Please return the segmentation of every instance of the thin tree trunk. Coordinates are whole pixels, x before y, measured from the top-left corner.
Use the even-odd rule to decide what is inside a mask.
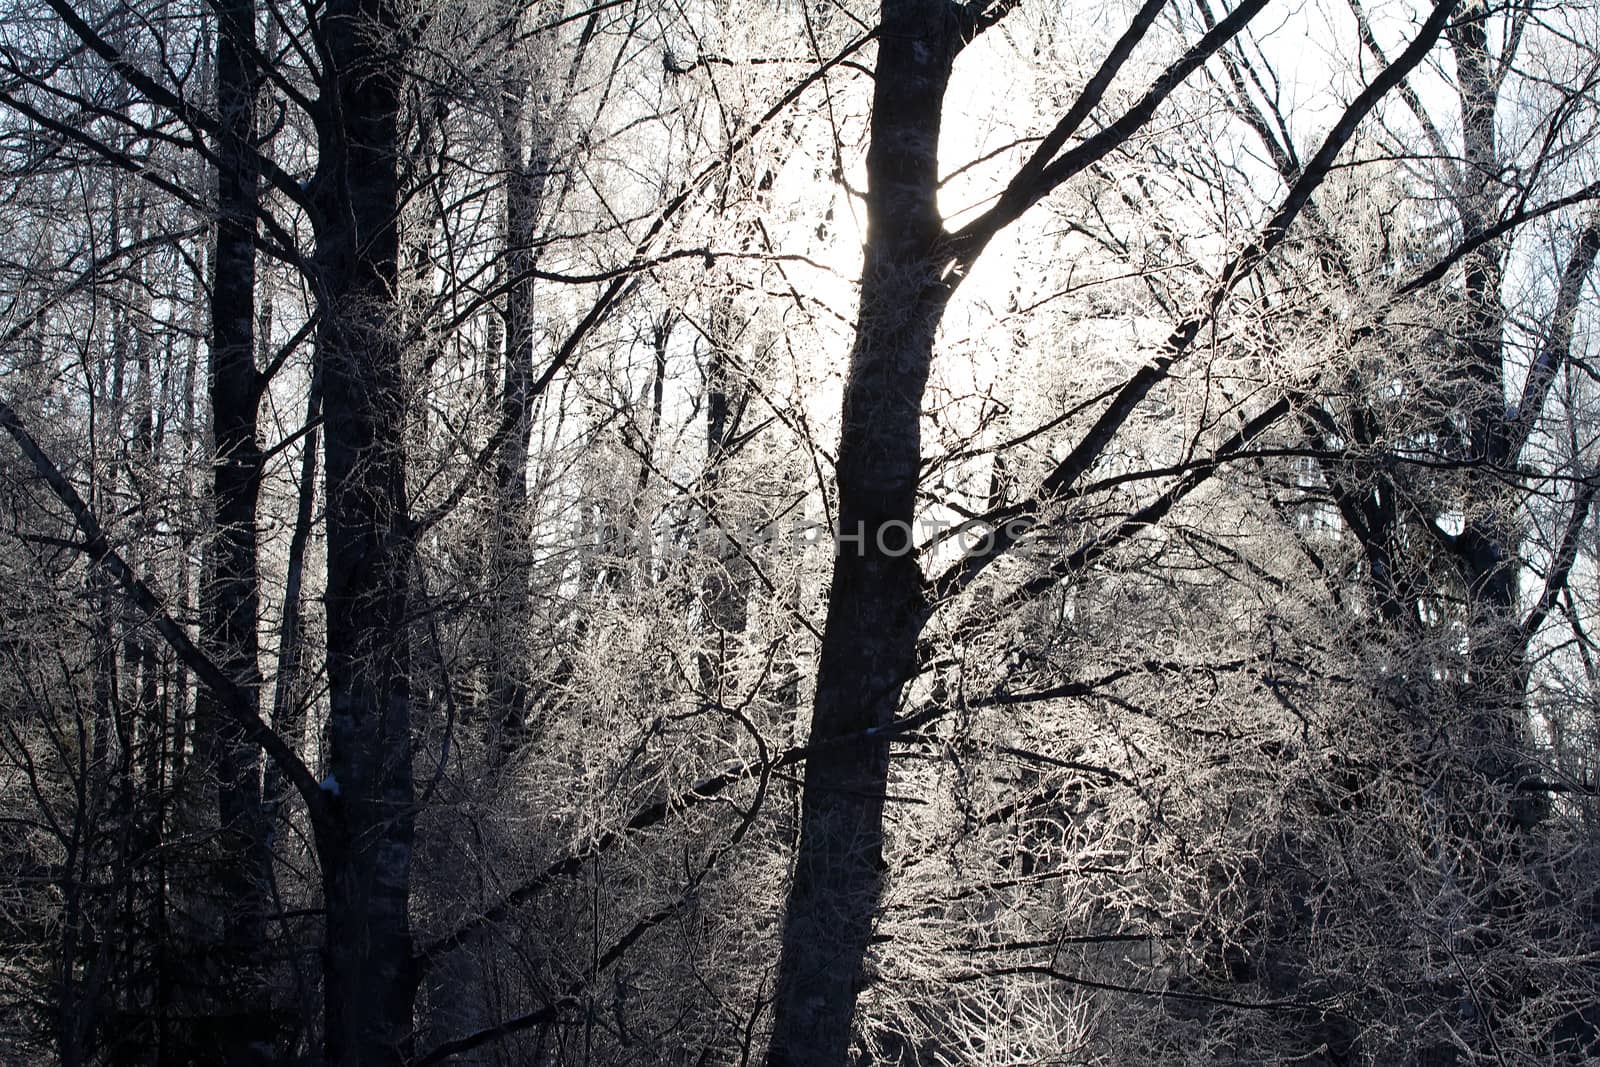
[[[303,739],[305,722],[300,690],[304,640],[302,629],[305,558],[311,535],[316,494],[317,454],[320,442],[317,425],[321,417],[321,381],[313,380],[307,401],[305,434],[295,521],[285,561],[285,584],[274,679],[271,725],[291,746],[298,748]],[[290,789],[281,768],[270,762],[265,770],[262,797],[270,834],[274,833],[279,813]]]
[[[204,648],[254,705],[259,701],[258,628],[260,600],[257,513],[263,458],[258,439],[257,412],[262,384],[255,366],[255,226],[258,168],[252,142],[260,76],[254,65],[254,0],[230,0],[218,8],[216,63],[218,110],[225,131],[217,147],[217,229],[211,293],[209,385],[214,441],[212,500],[215,528],[201,585],[201,635]],[[261,753],[209,689],[200,688],[197,712],[197,742],[215,779],[220,851],[217,880],[224,908],[219,1002],[213,1010],[230,1023],[216,1027],[220,1054],[231,1063],[267,1063],[275,1059],[271,1006],[262,954],[269,907],[270,848],[261,806]]]
[[[720,490],[723,470],[742,415],[744,398],[736,385],[730,355],[738,341],[732,297],[725,295],[716,299],[709,317],[705,371],[706,453],[701,489],[707,515],[706,544],[713,548],[722,540],[717,534],[729,517],[724,514]],[[702,626],[707,644],[698,654],[698,672],[702,689],[711,699],[721,699],[726,667],[729,660],[729,638],[741,642],[748,622],[746,601],[750,577],[748,564],[737,552],[729,551],[721,558],[710,559],[700,587]]]
[[[514,427],[497,456],[490,576],[496,590],[489,627],[492,635],[490,695],[491,760],[499,765],[524,739],[528,709],[527,655],[525,642],[515,639],[526,630],[529,597],[530,565],[526,509],[529,447],[532,423],[534,344],[534,282],[531,273],[536,255],[535,240],[546,169],[538,138],[531,156],[526,145],[528,76],[517,69],[508,80],[503,100],[500,131],[503,168],[506,172],[504,229],[506,245],[504,259],[508,283],[504,328],[505,352],[503,385],[500,393],[501,419]]]

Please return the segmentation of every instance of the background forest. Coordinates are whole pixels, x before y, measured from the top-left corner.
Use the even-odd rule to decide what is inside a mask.
[[[1600,1057],[1600,545],[1594,511],[1600,484],[1600,11],[1591,0],[1117,0],[820,0],[0,0],[0,1020],[0,1061],[18,1064],[377,1065],[1564,1064]]]

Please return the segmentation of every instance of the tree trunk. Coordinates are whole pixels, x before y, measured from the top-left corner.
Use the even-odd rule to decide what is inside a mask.
[[[218,7],[216,55],[217,100],[223,131],[216,147],[217,229],[212,281],[209,386],[214,442],[212,501],[215,527],[201,588],[201,635],[207,652],[255,706],[259,705],[258,627],[260,591],[257,536],[257,513],[263,458],[256,425],[261,383],[255,364],[255,222],[259,168],[252,142],[260,77],[254,61],[254,0],[232,0]],[[200,688],[196,741],[216,782],[216,810],[220,831],[217,888],[224,907],[217,1015],[230,1021],[214,1030],[221,1040],[216,1052],[232,1063],[274,1062],[271,1003],[265,992],[262,952],[270,895],[270,843],[261,807],[261,753],[211,690]]]
[[[927,616],[920,569],[910,549],[920,454],[920,414],[936,327],[949,293],[936,267],[942,228],[936,205],[937,158],[942,102],[959,42],[952,7],[940,0],[885,0],[876,73],[868,167],[868,231],[856,341],[845,391],[838,461],[839,538],[813,713],[796,863],[783,930],[769,1066],[836,1065],[846,1063],[856,998],[865,981],[864,961],[883,881],[882,830],[889,751],[883,741],[827,742],[891,721],[903,686],[915,672],[917,637]]]
[[[701,489],[707,516],[705,544],[713,550],[723,539],[718,535],[729,518],[724,512],[721,489],[723,470],[738,431],[744,400],[741,387],[735,380],[731,356],[738,342],[739,331],[735,326],[736,313],[731,296],[718,296],[709,316],[705,370],[706,454]],[[748,624],[746,603],[750,578],[749,563],[735,551],[726,551],[710,561],[700,585],[701,618],[707,644],[697,655],[701,688],[710,699],[722,699],[724,677],[730,655],[730,638],[740,642]]]
[[[1505,477],[1517,459],[1506,413],[1504,347],[1506,316],[1501,296],[1506,242],[1494,240],[1464,260],[1461,323],[1456,343],[1457,390],[1468,419],[1467,461],[1484,466],[1469,475],[1464,527],[1456,545],[1456,556],[1467,592],[1469,621],[1466,741],[1473,766],[1506,801],[1522,766],[1526,676],[1519,622],[1520,531],[1517,527],[1518,491]],[[1449,30],[1462,117],[1463,159],[1456,208],[1463,235],[1479,233],[1495,222],[1501,196],[1499,152],[1495,130],[1496,90],[1484,4],[1467,4]]]
[[[522,69],[515,69],[504,92],[500,127],[502,160],[506,175],[504,226],[507,291],[504,324],[505,347],[504,379],[500,395],[501,419],[514,427],[498,453],[490,567],[494,585],[490,685],[490,758],[497,766],[524,741],[529,707],[527,627],[529,607],[530,558],[527,507],[528,461],[534,399],[534,280],[531,274],[537,255],[537,229],[547,168],[543,130],[528,128],[527,102],[531,79]],[[522,56],[510,59],[521,68]],[[527,144],[531,131],[532,151]]]
[[[321,319],[317,339],[324,394],[327,562],[328,791],[335,794],[334,815],[317,830],[325,899],[324,991],[326,1062],[337,1067],[402,1063],[410,1052],[414,982],[408,904],[415,821],[406,633],[409,539],[404,462],[402,366],[394,319],[398,253],[396,148],[401,66],[398,14],[388,0],[340,0],[327,6],[319,27],[324,58],[318,170],[311,190]]]

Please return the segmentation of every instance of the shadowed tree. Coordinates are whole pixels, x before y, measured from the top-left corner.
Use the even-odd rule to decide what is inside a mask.
[[[1026,501],[986,517],[1002,527],[984,547],[932,582],[925,582],[909,541],[916,516],[923,394],[931,367],[937,327],[957,287],[994,237],[1066,181],[1104,159],[1145,125],[1175,88],[1244,28],[1266,5],[1248,0],[1235,8],[1171,63],[1133,105],[1069,147],[1129,57],[1166,8],[1164,0],[1146,2],[1066,112],[984,213],[955,232],[946,231],[937,206],[939,130],[953,64],[964,47],[1011,6],[934,0],[887,0],[883,5],[867,161],[867,232],[855,342],[846,384],[837,464],[839,545],[829,596],[805,777],[801,833],[784,923],[768,1064],[836,1065],[847,1061],[853,1015],[883,881],[883,819],[894,718],[904,685],[918,673],[918,639],[936,604],[958,593],[1040,519],[1043,506],[1070,498],[1082,478],[1118,436],[1130,414],[1192,346],[1232,289],[1277,247],[1372,106],[1429,53],[1455,5],[1437,4],[1410,45],[1345,110],[1258,236],[1228,261],[1206,299],[1179,324],[1155,356],[1113,393],[1096,420]],[[1053,567],[1043,588],[1101,558],[1114,544],[1155,523],[1204,475],[1189,477]],[[1240,450],[1289,410],[1281,401],[1248,422],[1220,453]]]

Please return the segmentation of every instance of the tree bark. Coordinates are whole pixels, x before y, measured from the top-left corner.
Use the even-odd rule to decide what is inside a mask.
[[[311,190],[320,321],[317,340],[324,394],[327,561],[328,792],[334,793],[334,815],[317,828],[325,898],[324,991],[326,1062],[337,1067],[401,1063],[409,1056],[415,983],[408,907],[415,820],[406,631],[409,541],[404,455],[402,365],[394,315],[398,271],[396,150],[402,54],[398,11],[388,0],[339,0],[326,7],[319,26],[323,65],[318,169]]]
[[[514,66],[504,90],[500,127],[502,162],[506,176],[504,217],[506,294],[504,379],[500,394],[501,420],[512,428],[497,456],[490,576],[495,585],[491,631],[490,723],[491,761],[498,767],[525,739],[529,706],[527,630],[531,577],[527,504],[528,462],[534,400],[534,277],[537,229],[548,166],[546,136],[536,123],[530,132],[527,104],[532,79],[513,43],[508,59]]]
[[[935,330],[949,291],[938,274],[943,230],[937,207],[937,155],[943,98],[960,41],[953,6],[939,0],[885,0],[876,72],[868,166],[868,234],[856,339],[845,391],[838,462],[839,536],[811,728],[796,864],[788,900],[777,980],[770,1067],[846,1063],[856,998],[865,981],[864,961],[883,883],[883,815],[889,751],[884,741],[827,742],[891,721],[904,683],[915,673],[916,641],[926,617],[921,572],[910,545],[919,464],[921,403],[929,372]]]
[[[260,683],[258,625],[260,601],[257,514],[263,459],[256,422],[262,382],[255,366],[255,234],[259,169],[253,144],[260,76],[254,61],[254,0],[229,0],[217,9],[216,80],[221,135],[216,146],[217,224],[211,288],[211,329],[208,382],[213,428],[212,502],[214,530],[201,587],[201,633],[205,649],[255,709],[259,707]],[[223,901],[221,1001],[214,1009],[232,1023],[215,1028],[223,1045],[216,1051],[231,1063],[264,1063],[274,1061],[270,1000],[265,994],[261,957],[270,897],[270,842],[262,809],[260,752],[214,692],[202,686],[198,699],[197,743],[215,780],[220,849],[217,884]]]

